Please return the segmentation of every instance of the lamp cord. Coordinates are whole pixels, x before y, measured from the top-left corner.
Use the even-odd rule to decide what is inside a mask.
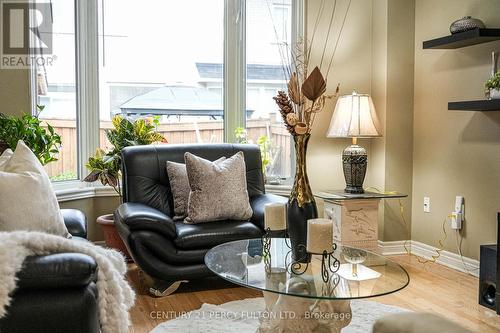
[[[408,248],[408,244],[409,240],[407,238],[404,242],[403,246],[407,254],[415,257],[418,262],[422,264],[430,263],[434,263],[438,260],[441,255],[441,253],[444,249],[444,243],[448,236],[446,230],[446,222],[450,216],[447,216],[443,221],[442,228],[443,234],[443,238],[438,240],[439,247],[435,250],[435,254],[431,256],[431,259],[423,259],[416,255],[411,252],[411,248]],[[400,215],[402,224],[408,232],[411,239],[411,232],[409,224],[408,224],[404,215],[404,207],[401,199],[398,199],[400,210]],[[381,194],[397,194],[397,191],[382,191],[377,188],[373,187],[368,187],[367,190],[373,190]]]
[[[442,229],[443,231],[444,237],[438,241],[439,247],[435,250],[436,254],[430,257],[432,259],[424,259],[411,253],[411,249],[408,249],[407,244],[409,240],[408,239],[404,241],[404,249],[407,254],[416,258],[418,262],[423,264],[430,263],[435,263],[438,259],[444,249],[444,243],[447,238],[447,234],[445,226],[448,219],[452,215],[448,215],[443,221]],[[475,277],[476,275],[472,272],[480,270],[477,268],[469,269],[466,264],[464,258],[462,251],[462,247],[463,237],[460,232],[460,230],[456,230],[456,242],[457,250],[459,254],[465,273]],[[399,204],[400,208],[400,215],[402,223],[408,231],[410,230],[407,222],[404,215],[404,207],[401,199],[398,199]],[[397,194],[397,191],[381,191],[374,187],[368,187],[367,190],[371,190],[370,189],[382,194]]]
[[[460,230],[456,230],[456,241],[457,249],[459,253],[463,267],[466,273],[473,276],[477,276],[472,272],[479,270],[479,268],[469,269],[466,264],[462,252],[462,244],[463,238],[461,234],[460,235]],[[460,241],[459,239],[460,237]]]

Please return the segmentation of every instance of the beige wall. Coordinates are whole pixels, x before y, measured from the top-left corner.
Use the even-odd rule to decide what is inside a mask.
[[[31,102],[30,104],[29,85],[29,70],[11,69],[0,69],[0,113],[11,115],[19,115],[23,112],[30,112]]]
[[[95,198],[90,198],[63,202],[59,203],[61,208],[73,208],[82,210],[86,214],[88,223],[88,239],[95,241],[100,241],[104,240],[101,228],[96,222],[97,217],[101,215],[113,213],[118,206],[119,205],[119,201],[118,197],[93,197]]]
[[[422,41],[446,35],[451,22],[465,15],[470,15],[481,18],[488,27],[500,27],[500,0],[416,0],[415,38],[414,154],[412,236],[414,240],[437,246],[437,239],[442,236],[441,225],[444,218],[453,210],[455,195],[465,196],[465,227],[462,233],[464,237],[463,249],[464,255],[478,259],[479,244],[496,243],[496,212],[500,210],[500,112],[463,112],[446,110],[448,101],[483,99],[483,85],[490,73],[491,51],[500,51],[500,41],[453,50],[422,50]],[[447,226],[449,236],[446,242],[446,249],[457,253],[454,232]],[[423,196],[431,197],[431,213],[423,213]]]
[[[413,73],[414,0],[379,0],[375,1],[353,0],[335,59],[334,68],[328,78],[328,91],[334,91],[337,82],[341,82],[341,94],[350,94],[354,88],[359,92],[371,94],[381,121],[383,138],[360,140],[360,144],[366,148],[368,153],[368,171],[364,186],[388,191],[395,190],[408,194],[409,198],[401,200],[405,207],[405,216],[408,226],[403,225],[399,212],[399,203],[395,200],[382,202],[380,211],[379,238],[386,241],[408,239],[410,230],[412,181]],[[308,166],[309,176],[313,190],[330,189],[342,189],[345,185],[342,169],[341,158],[342,150],[351,143],[349,139],[327,139],[325,136],[334,107],[330,102],[319,116],[314,126],[308,156]],[[328,14],[330,9],[327,4],[322,22],[314,40],[319,42],[312,53],[312,63],[318,63],[321,56],[321,45],[328,28]],[[320,1],[310,0],[308,4],[307,27],[307,36],[311,39],[314,24]],[[347,1],[338,1],[335,30],[337,34]]]
[[[408,198],[400,200],[404,207],[405,220],[409,224],[405,225],[401,217],[399,201],[395,200],[384,200],[384,226],[383,241],[390,241],[408,239],[410,235],[412,183],[413,153],[412,149],[413,143],[413,98],[414,82],[413,78],[414,64],[414,32],[415,0],[389,0],[387,8],[387,64],[385,126],[385,161],[384,165],[385,177],[385,191],[395,190],[407,194]]]
[[[361,0],[353,0],[351,6],[333,64],[332,68],[327,78],[327,93],[333,93],[338,82],[340,84],[341,94],[350,94],[354,88],[361,92],[369,92],[370,88],[371,66],[371,1]],[[308,174],[313,190],[336,189],[343,189],[345,185],[342,169],[341,153],[344,148],[350,144],[350,139],[329,139],[325,137],[333,111],[334,105],[330,100],[326,105],[323,111],[319,113],[315,121],[309,146],[307,160]],[[314,41],[310,67],[319,65],[328,27],[328,23],[332,7],[333,1],[326,1],[325,11]],[[309,0],[307,8],[307,37],[311,40],[312,32],[321,0]],[[336,23],[332,34],[336,37],[345,12],[347,1],[338,1],[335,19]],[[331,56],[335,38],[331,38],[330,44],[325,55]],[[370,142],[363,140],[360,144],[364,145],[370,156]],[[327,66],[323,66],[323,71],[325,72]],[[371,182],[368,178],[367,184]]]

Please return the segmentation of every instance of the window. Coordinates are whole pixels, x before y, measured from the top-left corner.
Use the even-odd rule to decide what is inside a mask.
[[[37,104],[45,106],[39,117],[44,121],[54,127],[55,131],[61,135],[63,143],[57,161],[46,165],[46,170],[53,181],[69,180],[78,179],[77,113],[75,67],[75,22],[74,17],[75,7],[73,1],[63,0],[52,0],[51,4],[52,10],[52,32],[40,30],[40,34],[52,33],[53,53],[56,57],[54,62],[46,65],[37,65],[34,75],[36,76]]]
[[[246,5],[246,101],[247,106],[246,129],[249,141],[260,144],[262,152],[265,156],[267,182],[273,184],[280,184],[283,180],[291,178],[291,136],[285,128],[281,115],[273,99],[278,90],[286,90],[286,82],[282,65],[286,59],[287,45],[291,45],[291,0],[282,0],[277,3],[273,3],[269,0],[247,0]]]
[[[58,57],[53,66],[35,68],[37,103],[47,106],[40,117],[51,124],[62,137],[63,144],[59,161],[46,166],[53,180],[80,179],[85,170],[82,166],[99,145],[104,149],[108,144],[104,131],[111,127],[111,120],[116,114],[134,118],[154,116],[160,119],[159,129],[170,143],[202,143],[235,141],[237,131],[245,133],[246,142],[261,143],[270,163],[266,167],[267,179],[275,183],[291,176],[291,139],[280,118],[278,109],[272,98],[277,91],[286,87],[279,47],[290,43],[299,1],[285,0],[181,0],[175,1],[153,0],[52,0],[53,14],[53,54]]]
[[[138,2],[134,0],[108,0],[103,2],[104,7],[100,7],[100,70],[99,74],[100,96],[101,147],[106,144],[104,130],[110,127],[110,119],[116,115],[135,117],[160,116],[160,130],[170,143],[206,143],[223,141],[223,120],[224,116],[223,97],[224,16],[224,0],[200,0],[166,1],[150,0]]]

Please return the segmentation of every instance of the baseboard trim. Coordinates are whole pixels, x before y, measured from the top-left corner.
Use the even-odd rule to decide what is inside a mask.
[[[404,245],[405,241],[390,241],[386,242],[378,240],[378,245],[380,250],[383,255],[399,255],[406,254],[406,252],[404,248]],[[409,245],[411,241],[408,241],[408,247]]]
[[[463,261],[467,267],[468,272],[465,269],[459,254],[443,250],[436,263],[440,264],[458,271],[465,272],[477,277],[479,276],[479,261],[468,257],[463,257]],[[417,241],[407,241],[407,247],[412,254],[427,259],[431,259],[436,253],[437,248]],[[405,241],[391,241],[387,242],[379,241],[379,248],[383,255],[397,255],[406,254],[406,251],[404,247]]]
[[[105,241],[101,240],[103,241],[93,241],[94,245],[96,245],[102,247],[106,247],[106,245]]]

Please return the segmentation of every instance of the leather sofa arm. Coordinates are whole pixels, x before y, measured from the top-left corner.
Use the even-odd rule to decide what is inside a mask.
[[[76,237],[87,238],[87,225],[86,216],[80,210],[74,209],[60,209],[63,216],[64,222],[68,230],[71,235]]]
[[[166,237],[172,239],[176,238],[176,229],[174,221],[168,216],[162,212],[156,209],[140,203],[124,203],[118,207],[114,214],[115,223],[119,223],[125,225],[130,231],[141,230],[151,230],[162,234]]]
[[[48,255],[27,257],[23,264],[21,271],[17,274],[18,282],[18,290],[33,289],[56,289],[86,286],[92,282],[97,282],[97,265],[94,259],[88,255],[77,253],[60,253]]]
[[[250,204],[253,210],[253,214],[250,221],[257,226],[263,230],[264,230],[264,215],[265,205],[269,203],[282,203],[286,204],[289,200],[285,197],[271,194],[261,194],[250,197]]]

